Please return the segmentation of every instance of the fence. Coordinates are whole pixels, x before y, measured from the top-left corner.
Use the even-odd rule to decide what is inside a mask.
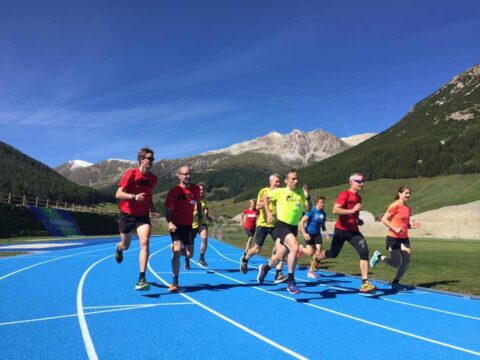
[[[32,198],[25,195],[20,196],[9,193],[0,193],[0,203],[4,203],[9,204],[26,206],[27,205],[38,207],[42,207],[60,209],[71,211],[104,214],[117,214],[117,212],[115,211],[100,209],[98,207],[91,205],[84,205],[72,203],[65,202],[61,202],[57,200],[44,199],[40,199],[39,197]]]

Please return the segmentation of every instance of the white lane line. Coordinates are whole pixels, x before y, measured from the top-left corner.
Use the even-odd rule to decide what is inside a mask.
[[[379,297],[374,294],[365,294],[359,293],[358,295],[365,297],[374,297],[381,300],[386,301],[397,303],[408,306],[425,309],[426,310],[442,313],[455,316],[476,320],[480,320],[480,318],[473,316],[468,315],[444,310],[436,308],[423,306],[412,303],[399,301],[397,300],[381,297]],[[319,286],[326,287],[340,291],[347,292],[351,291],[351,290],[335,286],[331,286],[324,284],[318,283]],[[224,258],[228,260],[237,264],[240,264],[240,262],[236,260],[227,257],[222,254],[216,249],[212,245],[212,249],[218,254]],[[429,293],[421,290],[415,290],[415,295],[427,294]],[[314,281],[299,277],[295,278],[305,282],[314,283]],[[398,293],[403,295],[407,295],[407,293]],[[249,265],[249,267],[257,268],[256,267]]]
[[[243,325],[235,321],[211,308],[198,301],[191,297],[183,293],[179,292],[178,294],[192,302],[205,310],[227,322],[236,327],[244,331],[260,340],[265,342],[270,345],[290,355],[295,358],[300,359],[308,359],[294,351],[287,348],[262,335]],[[156,273],[149,263],[148,267],[151,272],[156,278],[167,286],[170,284],[167,282]],[[151,255],[151,258],[159,252],[162,250],[160,250]]]
[[[95,266],[109,258],[115,255],[109,255],[94,263],[84,272],[80,280],[77,290],[77,309],[78,319],[84,343],[87,353],[89,360],[99,360],[95,350],[88,328],[85,317],[83,306],[83,286],[87,275]],[[165,249],[170,246],[169,244]]]
[[[460,317],[462,317],[475,320],[480,321],[480,318],[459,313],[447,311],[435,308],[424,306],[406,302],[404,302],[392,299],[385,298],[381,298],[382,300],[396,303],[400,304],[419,308],[436,312],[443,313]]]
[[[300,303],[308,306],[327,312],[343,317],[387,330],[393,332],[421,340],[439,345],[474,355],[480,356],[480,352],[475,351],[450,344],[425,337],[421,336],[377,323],[343,313],[323,307],[309,303]],[[265,290],[259,287],[252,286],[252,288],[263,291],[268,294],[280,297],[297,303],[296,299],[283,295]],[[247,283],[238,280],[212,270],[209,270],[217,275],[238,283],[247,284]],[[209,244],[211,248],[221,256],[224,256],[211,244]],[[237,262],[235,260],[229,259],[233,262]]]
[[[87,307],[83,309],[93,309],[97,308],[100,309],[104,308],[109,310],[102,310],[96,311],[84,312],[84,315],[93,315],[105,313],[124,311],[156,307],[163,306],[168,306],[195,305],[190,302],[178,302],[176,303],[167,303],[149,304],[129,305],[109,306]],[[78,313],[74,313],[76,314],[71,314],[40,318],[21,320],[0,323],[0,326],[14,325],[28,323],[61,319],[74,317],[78,317]]]
[[[102,251],[111,248],[111,244],[109,247],[106,247],[89,251],[72,254],[58,257],[52,259],[37,263],[31,265],[17,270],[0,277],[0,280],[2,280],[19,273],[38,266],[55,261],[80,255],[95,252]]]

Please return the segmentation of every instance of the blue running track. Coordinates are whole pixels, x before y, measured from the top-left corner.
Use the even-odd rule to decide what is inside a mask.
[[[318,280],[307,279],[305,271],[297,271],[296,276],[302,294],[290,295],[283,284],[273,285],[273,271],[268,275],[263,286],[256,286],[257,266],[266,259],[252,257],[248,274],[244,275],[238,270],[241,250],[211,238],[206,256],[208,269],[197,264],[199,239],[191,271],[180,272],[180,293],[169,293],[167,287],[171,281],[170,236],[152,237],[150,262],[147,279],[152,285],[150,291],[140,292],[133,289],[138,277],[138,241],[133,241],[130,250],[124,253],[124,261],[119,266],[113,258],[115,238],[84,242],[73,240],[74,246],[63,245],[40,253],[0,259],[0,355],[2,359],[279,359],[287,358],[322,359],[467,359],[480,357],[480,303],[478,299],[416,289],[397,293],[390,290],[387,284],[376,283],[379,290],[374,296],[359,294],[360,279],[323,271]]]

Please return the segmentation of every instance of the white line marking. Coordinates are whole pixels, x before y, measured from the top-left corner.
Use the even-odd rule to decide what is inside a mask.
[[[160,303],[140,304],[132,304],[118,305],[114,305],[94,306],[84,307],[84,309],[105,309],[126,308],[130,308],[145,307],[164,306],[183,305],[190,304],[192,304],[188,302],[179,302],[175,303]]]
[[[478,317],[471,316],[453,312],[451,312],[435,308],[428,307],[411,303],[399,301],[397,300],[385,298],[381,298],[382,300],[396,303],[409,306],[415,307],[432,311],[436,312],[443,313],[460,317],[462,317],[475,320],[480,321],[480,318]]]
[[[181,296],[187,299],[205,310],[227,322],[240,329],[255,337],[284,352],[298,359],[307,359],[307,358],[273,341],[243,325],[235,321],[205,305],[196,300],[189,296],[183,293],[177,293]],[[149,269],[155,277],[167,286],[170,285],[164,279],[157,275],[158,274],[154,271],[149,262],[148,267]],[[151,255],[150,259],[156,254],[162,250],[160,250]],[[193,261],[195,264],[197,263]]]
[[[13,272],[7,274],[1,277],[0,276],[0,280],[7,278],[16,274],[27,270],[41,265],[44,264],[59,260],[76,256],[89,253],[96,252],[104,250],[111,248],[111,244],[109,247],[104,247],[106,248],[99,249],[83,252],[73,254],[57,257],[54,258],[49,260],[37,263],[31,265],[17,270]]]
[[[150,304],[138,305],[114,306],[115,308],[110,309],[106,310],[93,311],[89,312],[84,312],[84,315],[93,315],[105,313],[124,311],[133,310],[163,306],[191,305],[195,305],[193,303],[185,302],[179,302],[177,303],[168,303]],[[75,317],[77,317],[79,313],[74,313],[76,314],[71,314],[40,318],[22,320],[0,323],[0,326],[14,325],[35,322],[53,320]],[[103,308],[105,307],[85,307],[84,309]]]
[[[327,312],[343,317],[347,318],[380,328],[397,333],[432,343],[478,356],[480,356],[480,352],[478,352],[453,345],[417,335],[377,323],[366,320],[353,316],[332,310],[327,308],[312,304],[308,303],[300,303],[326,312]],[[265,290],[255,286],[252,286],[252,288],[266,292],[266,293],[296,302],[296,299],[283,295]],[[210,269],[210,271],[220,276],[231,280],[238,283],[247,284],[246,283],[216,272]],[[209,244],[211,248],[221,256],[224,256],[211,244]],[[234,262],[239,263],[232,259],[228,259]]]

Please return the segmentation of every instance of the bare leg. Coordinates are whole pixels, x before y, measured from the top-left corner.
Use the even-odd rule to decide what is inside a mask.
[[[139,237],[140,247],[139,263],[140,267],[140,272],[145,272],[147,267],[149,256],[149,241],[151,229],[151,225],[145,224],[137,227],[137,233]]]

